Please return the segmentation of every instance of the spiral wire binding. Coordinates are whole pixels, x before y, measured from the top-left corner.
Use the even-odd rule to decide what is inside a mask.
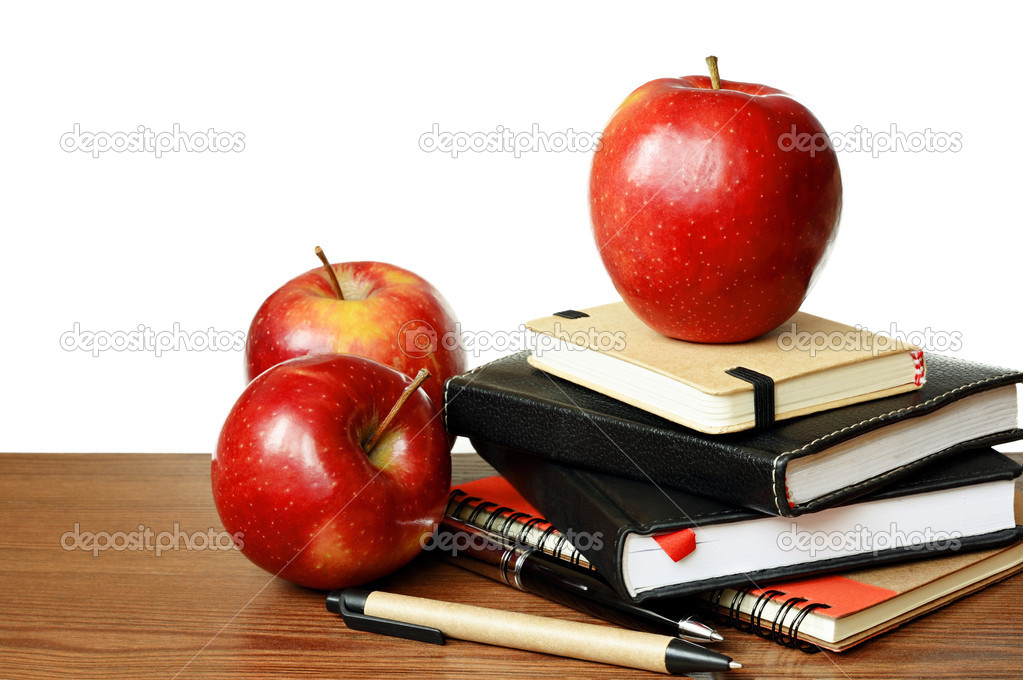
[[[758,596],[751,609],[749,622],[743,620],[740,614],[743,601],[751,592],[753,588],[745,588],[736,590],[729,605],[722,605],[721,600],[725,589],[718,589],[710,592],[707,597],[712,611],[711,616],[718,624],[730,626],[742,632],[751,632],[780,645],[789,647],[810,654],[821,652],[820,646],[798,639],[798,630],[806,618],[813,610],[832,608],[827,603],[811,602],[806,598],[798,597],[790,597],[783,602],[772,620],[763,621],[763,613],[768,603],[776,597],[788,595],[782,590],[766,590]],[[785,619],[797,605],[802,605],[790,623],[786,627]]]
[[[739,615],[742,602],[750,591],[747,589],[739,589],[736,593],[732,600],[729,610],[729,624],[733,627],[743,632],[752,632],[752,623],[746,624]]]
[[[519,546],[532,545],[547,553],[581,567],[592,570],[596,569],[584,559],[582,553],[568,542],[568,538],[544,519],[466,494],[460,490],[453,490],[450,496],[449,507],[460,496],[464,496],[448,514],[460,519],[467,508],[473,508],[464,521],[468,524],[479,527],[505,541]],[[529,534],[534,531],[542,531],[541,535],[533,541],[529,541]],[[479,522],[479,515],[487,511],[490,515],[483,523]],[[501,519],[505,520],[498,527],[496,522]],[[571,555],[566,549],[571,546]],[[553,540],[553,547],[547,544]],[[518,527],[517,535],[513,530]]]
[[[790,636],[787,640],[784,636],[784,622],[785,618],[795,605],[808,602],[808,598],[795,597],[791,597],[784,602],[780,608],[771,626],[771,631],[772,637],[778,644],[793,647],[791,635],[792,631],[790,626]]]
[[[798,639],[796,635],[803,620],[809,613],[815,609],[828,609],[832,606],[822,603],[813,602],[808,604],[802,608],[800,612],[789,626],[790,646],[807,653],[816,653],[822,651],[820,647],[811,643]]]
[[[770,600],[776,596],[786,594],[782,591],[776,590],[767,590],[758,597],[751,610],[750,617],[754,632],[759,636],[772,640],[770,632],[766,632],[767,628],[763,623],[762,618],[763,612]]]

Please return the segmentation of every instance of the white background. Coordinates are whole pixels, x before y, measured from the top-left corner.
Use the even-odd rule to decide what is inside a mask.
[[[956,4],[919,3],[907,8],[861,3],[835,10],[819,4],[649,3],[378,5],[356,10],[322,5],[181,2],[150,10],[131,2],[100,5],[7,3],[0,19],[3,148],[0,152],[0,293],[3,301],[0,451],[210,452],[224,417],[245,384],[242,352],[102,353],[62,350],[59,338],[77,322],[84,331],[121,330],[245,331],[261,301],[286,280],[317,265],[312,248],[321,244],[333,261],[379,259],[419,272],[443,292],[469,332],[513,331],[524,320],[565,308],[584,308],[616,299],[590,236],[587,196],[589,153],[476,153],[454,158],[420,150],[418,139],[436,123],[443,132],[491,132],[497,129],[598,132],[623,97],[648,79],[705,72],[704,56],[719,55],[723,77],[783,88],[811,109],[830,132],[884,131],[960,133],[959,153],[840,153],[846,200],[838,242],[804,310],[870,328],[959,333],[961,357],[1023,368],[1019,298],[1021,157],[1018,31],[1020,18]],[[104,154],[66,153],[58,140],[77,123],[86,131],[183,130],[241,132],[246,146],[241,153]],[[470,358],[472,366],[504,354],[491,350]]]

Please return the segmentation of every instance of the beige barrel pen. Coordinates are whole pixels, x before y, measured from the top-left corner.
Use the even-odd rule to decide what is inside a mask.
[[[328,610],[341,614],[348,627],[443,644],[443,636],[482,643],[664,673],[681,673],[724,670],[742,667],[726,656],[678,638],[600,625],[581,623],[376,591],[348,589],[332,592],[327,599]]]

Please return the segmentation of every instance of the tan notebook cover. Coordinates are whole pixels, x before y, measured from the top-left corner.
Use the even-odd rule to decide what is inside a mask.
[[[925,365],[919,348],[885,336],[801,312],[775,330],[749,342],[734,344],[701,344],[672,339],[653,331],[629,310],[623,301],[583,310],[585,317],[573,319],[555,315],[529,321],[524,325],[530,330],[583,346],[668,377],[710,395],[722,397],[747,392],[752,400],[753,385],[725,372],[731,368],[743,367],[771,377],[777,386],[800,377],[899,353],[918,353],[916,380],[899,386],[801,409],[776,412],[775,419],[784,419],[914,390],[923,382]],[[753,420],[723,428],[709,428],[702,424],[679,418],[676,414],[662,412],[603,386],[587,381],[546,364],[541,350],[528,358],[535,367],[692,428],[711,433],[739,431],[753,426]]]

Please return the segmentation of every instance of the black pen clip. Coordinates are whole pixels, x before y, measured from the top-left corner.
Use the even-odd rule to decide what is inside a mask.
[[[326,600],[327,610],[340,615],[348,627],[357,630],[424,642],[440,645],[445,644],[445,639],[441,630],[415,624],[375,617],[364,613],[365,604],[370,591],[353,588],[328,593]]]

